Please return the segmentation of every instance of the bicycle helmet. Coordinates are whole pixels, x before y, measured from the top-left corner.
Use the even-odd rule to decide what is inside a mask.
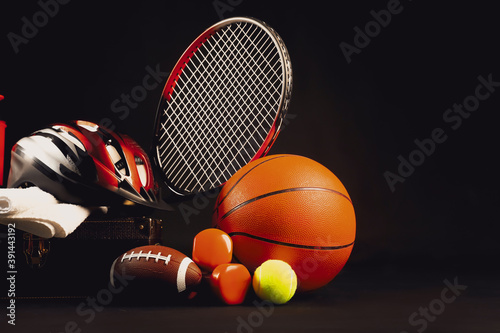
[[[78,120],[68,123],[59,123],[37,131],[27,137],[22,138],[13,146],[11,154],[11,165],[7,187],[23,187],[36,186],[53,195],[60,201],[84,205],[108,205],[121,204],[127,199],[138,204],[160,209],[172,210],[170,206],[160,199],[158,184],[154,181],[153,172],[149,158],[140,146],[129,136],[116,133],[89,121]]]

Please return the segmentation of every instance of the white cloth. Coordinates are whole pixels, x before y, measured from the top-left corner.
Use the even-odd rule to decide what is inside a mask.
[[[55,237],[64,238],[74,231],[91,213],[90,209],[80,206],[72,204],[61,203],[55,199],[52,195],[36,187],[31,187],[25,189],[11,188],[5,189],[0,187],[0,224],[5,224],[14,223],[16,228],[44,238],[50,238]]]

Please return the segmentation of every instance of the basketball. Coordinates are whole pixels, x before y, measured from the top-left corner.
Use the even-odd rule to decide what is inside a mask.
[[[305,157],[293,155],[272,155],[255,160],[243,167],[230,178],[223,187],[217,198],[213,215],[213,225],[229,234],[233,242],[233,255],[252,272],[264,262],[271,259],[283,260],[291,265],[297,276],[299,292],[311,291],[327,284],[339,273],[346,263],[353,248],[355,237],[355,215],[350,196],[341,181],[329,170],[317,162]]]

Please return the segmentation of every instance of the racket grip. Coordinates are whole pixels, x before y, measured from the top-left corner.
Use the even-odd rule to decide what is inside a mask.
[[[6,125],[5,121],[0,120],[0,186],[4,187],[3,186],[3,180],[4,162],[4,157],[5,137],[5,131]]]

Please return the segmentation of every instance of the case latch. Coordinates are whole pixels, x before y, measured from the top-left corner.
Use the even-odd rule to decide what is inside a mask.
[[[34,235],[29,233],[23,233],[23,252],[26,258],[27,263],[31,268],[35,269],[39,269],[44,266],[47,260],[48,255],[50,251],[50,240],[40,237]]]

